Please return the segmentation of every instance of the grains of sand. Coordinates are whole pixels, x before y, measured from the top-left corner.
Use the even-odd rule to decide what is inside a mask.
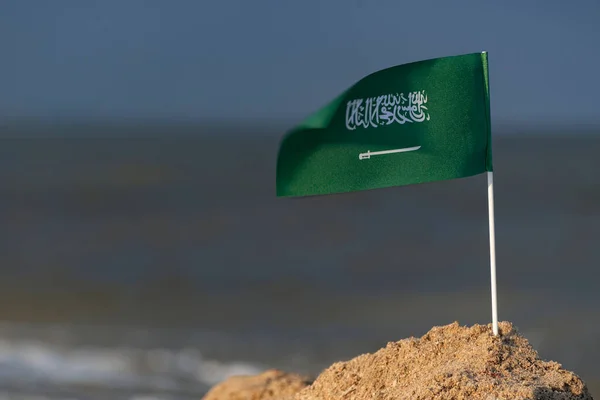
[[[592,399],[583,381],[575,374],[562,368],[559,363],[541,360],[537,353],[523,336],[508,322],[501,322],[499,336],[493,336],[490,325],[461,326],[457,323],[434,328],[420,338],[411,338],[389,343],[383,348],[372,354],[364,354],[345,362],[337,362],[322,372],[313,383],[296,394],[296,400],[393,400],[424,400],[428,399],[445,400],[556,399],[567,400],[574,399],[585,400]]]
[[[203,398],[203,400],[292,400],[295,394],[310,383],[307,377],[291,373],[287,373],[279,370],[271,369],[257,375],[239,376],[234,376],[213,387]]]

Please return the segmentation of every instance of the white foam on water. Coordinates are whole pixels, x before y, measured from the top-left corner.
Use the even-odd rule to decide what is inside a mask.
[[[201,391],[233,375],[260,373],[265,368],[246,362],[223,362],[216,360],[205,359],[200,352],[194,349],[171,350],[167,349],[149,349],[86,347],[74,348],[49,344],[38,341],[12,340],[0,339],[0,385],[16,383],[27,386],[34,384],[69,385],[90,385],[100,388],[111,388],[165,392],[171,392],[196,390]],[[151,393],[148,398],[156,398]]]
[[[0,400],[79,400],[81,397],[65,396],[66,397],[58,396],[48,396],[32,394],[22,393],[16,393],[0,392]],[[175,399],[171,396],[139,395],[132,395],[130,396],[120,397],[119,400],[123,399],[124,400],[173,400]],[[88,398],[88,396],[83,395],[82,398]]]

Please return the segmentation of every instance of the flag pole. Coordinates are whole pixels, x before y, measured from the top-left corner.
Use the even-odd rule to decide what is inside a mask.
[[[495,235],[494,212],[494,203],[493,180],[493,171],[487,171],[488,193],[488,201],[489,223],[490,254],[491,289],[492,311],[493,333],[496,337],[498,334],[497,300],[496,281],[496,268]]]

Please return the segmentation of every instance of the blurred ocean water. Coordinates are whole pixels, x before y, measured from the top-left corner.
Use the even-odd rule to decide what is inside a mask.
[[[0,398],[143,398],[176,399],[199,398],[208,387],[230,375],[275,367],[315,374],[329,363],[383,347],[386,342],[423,334],[433,325],[486,323],[490,321],[488,237],[485,176],[406,187],[301,199],[275,198],[275,161],[279,137],[249,133],[187,135],[175,130],[159,135],[50,135],[22,138],[2,136],[0,145]],[[600,296],[599,290],[600,184],[598,179],[600,136],[575,134],[533,135],[525,132],[494,137],[499,318],[513,322],[530,340],[544,358],[558,360],[599,391]]]

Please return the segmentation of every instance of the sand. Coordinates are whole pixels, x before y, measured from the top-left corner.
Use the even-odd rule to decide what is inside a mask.
[[[244,376],[235,376],[228,379],[213,387],[202,399],[205,400],[292,400],[295,394],[308,385],[310,381],[307,377],[274,369],[270,369],[258,375]]]
[[[393,399],[421,400],[430,399],[478,400],[509,399],[592,399],[583,381],[575,373],[562,369],[559,363],[542,361],[526,339],[520,335],[510,323],[504,321],[500,326],[500,336],[494,337],[489,326],[477,325],[465,328],[456,323],[441,327],[436,327],[420,338],[412,338],[388,343],[386,347],[372,354],[364,354],[348,361],[335,363],[320,374],[313,384],[298,393],[296,400],[339,399],[378,399],[382,400]]]
[[[396,342],[391,342],[373,354],[364,354],[347,361],[335,363],[325,370],[311,383],[305,378],[280,371],[270,371],[254,377],[241,377],[231,378],[211,390],[204,400],[280,399],[291,400],[330,400],[337,399],[360,400],[422,400],[431,399],[442,400],[559,399],[563,400],[576,399],[585,400],[592,399],[584,382],[575,374],[562,368],[560,364],[550,361],[543,361],[525,338],[508,322],[500,322],[500,336],[493,336],[490,325],[461,326],[456,323],[434,328],[420,338],[413,337]]]

